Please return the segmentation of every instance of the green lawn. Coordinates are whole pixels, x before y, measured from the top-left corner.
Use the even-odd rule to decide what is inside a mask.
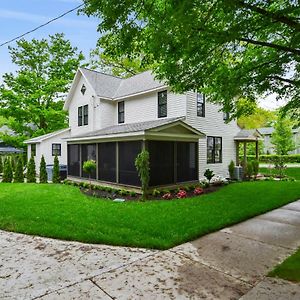
[[[273,271],[268,274],[268,276],[274,277],[278,277],[284,279],[295,282],[300,282],[300,248],[297,252],[288,258],[281,264],[274,269]]]
[[[285,168],[284,174],[290,177],[292,177],[296,179],[296,180],[300,180],[300,168],[294,167],[290,167],[286,169]],[[270,175],[275,175],[277,171],[275,169],[261,168],[259,169],[260,173]]]
[[[278,207],[300,198],[300,182],[245,182],[228,185],[216,192],[189,199],[169,201],[158,201],[115,203],[111,201],[91,198],[83,195],[78,188],[64,185],[44,184],[10,184],[0,183],[0,228],[5,230],[69,240],[75,240],[83,242],[165,249],[196,238],[207,233],[215,231],[229,225],[236,223]]]

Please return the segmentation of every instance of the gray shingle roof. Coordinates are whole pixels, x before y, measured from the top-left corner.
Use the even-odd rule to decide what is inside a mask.
[[[182,118],[169,118],[167,119],[161,119],[152,121],[148,121],[135,123],[131,123],[119,125],[110,126],[102,129],[81,135],[73,136],[70,137],[71,139],[76,138],[95,137],[108,135],[117,134],[129,133],[143,131],[151,129],[172,123],[184,119]]]
[[[165,86],[165,84],[154,79],[151,71],[146,71],[142,73],[133,76],[129,78],[124,79],[95,71],[84,68],[79,69],[84,75],[95,91],[98,97],[103,97],[108,98],[115,99],[131,95],[150,90]]]
[[[243,129],[233,138],[236,140],[250,140],[256,140],[256,138],[261,138],[260,132],[256,129],[252,129],[246,130],[247,129]]]
[[[33,138],[29,139],[23,142],[27,144],[27,143],[31,144],[29,143],[38,143],[44,140],[55,136],[65,132],[71,129],[70,128],[66,128],[53,132],[43,135]]]

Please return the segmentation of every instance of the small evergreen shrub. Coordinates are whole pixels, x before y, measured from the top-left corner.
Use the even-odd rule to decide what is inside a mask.
[[[61,182],[60,175],[59,165],[59,161],[57,156],[55,156],[54,160],[53,173],[52,182],[55,183],[59,183]]]
[[[4,173],[3,172],[3,160],[1,155],[0,157],[0,174]]]
[[[259,161],[257,160],[253,160],[252,163],[253,174],[256,180],[256,178],[259,172]]]
[[[138,155],[136,158],[135,163],[136,168],[141,181],[142,187],[142,200],[146,200],[148,195],[148,191],[150,178],[150,174],[149,157],[149,152],[146,150],[142,150]]]
[[[234,173],[235,165],[232,159],[228,167],[228,169],[230,177],[230,179],[233,179],[234,177]]]
[[[93,160],[88,160],[83,163],[83,171],[88,174],[89,178],[90,186],[90,190],[91,188],[91,177],[92,173],[96,170],[96,162]]]
[[[35,164],[34,157],[32,156],[29,161],[27,167],[27,172],[26,176],[27,180],[27,183],[36,183],[36,168]]]
[[[48,178],[46,168],[46,163],[43,155],[42,154],[40,165],[40,170],[39,179],[40,183],[46,183],[48,182]]]
[[[3,174],[2,181],[2,182],[7,183],[11,183],[13,179],[13,174],[11,165],[11,161],[10,158],[6,158],[4,162]]]
[[[204,175],[208,181],[210,185],[210,183],[211,179],[215,176],[214,172],[212,170],[208,169],[206,169],[204,173]]]
[[[16,169],[15,158],[12,156],[10,160],[11,160],[11,164],[12,172],[14,173]]]
[[[23,183],[24,181],[23,164],[23,160],[21,156],[20,156],[17,161],[16,168],[16,170],[14,174],[14,182],[17,183]]]

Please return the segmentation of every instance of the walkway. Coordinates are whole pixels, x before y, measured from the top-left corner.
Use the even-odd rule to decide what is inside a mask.
[[[241,296],[243,300],[300,299],[300,285],[264,277],[272,268],[295,251],[300,245],[300,200],[281,208],[239,224],[205,236],[197,240],[178,246],[166,251],[161,251],[97,245],[90,245],[73,242],[67,242],[0,231],[0,299],[115,299],[239,299]]]

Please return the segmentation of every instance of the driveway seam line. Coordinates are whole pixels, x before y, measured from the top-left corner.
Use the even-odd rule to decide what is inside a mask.
[[[114,297],[113,297],[107,292],[102,288],[92,279],[93,278],[89,279],[90,283],[91,281],[92,283],[93,284],[98,288],[110,298],[113,300],[116,298]]]

